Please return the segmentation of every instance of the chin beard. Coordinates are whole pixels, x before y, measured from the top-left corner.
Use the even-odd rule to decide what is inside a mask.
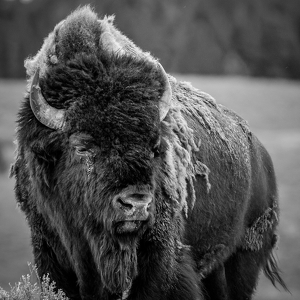
[[[94,237],[90,243],[92,253],[98,271],[100,275],[103,286],[113,294],[121,293],[129,289],[132,281],[138,275],[137,264],[137,239],[129,239],[124,243],[115,239],[108,235],[102,234],[102,237]]]

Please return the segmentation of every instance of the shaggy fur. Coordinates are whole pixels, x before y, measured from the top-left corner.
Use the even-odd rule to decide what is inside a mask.
[[[27,60],[28,90],[19,112],[17,138],[17,157],[11,173],[16,177],[16,199],[25,213],[31,230],[34,256],[41,276],[47,273],[71,299],[101,299],[155,300],[250,299],[256,285],[259,271],[263,269],[274,284],[278,282],[284,286],[272,253],[278,219],[270,217],[278,215],[276,183],[271,159],[264,148],[250,131],[246,123],[234,113],[218,104],[208,95],[169,76],[173,96],[170,109],[165,119],[160,123],[158,107],[165,85],[155,59],[142,51],[114,28],[111,18],[99,19],[87,6],[75,12],[55,27],[36,56]],[[152,197],[148,219],[140,224],[134,232],[120,232],[120,218],[112,204],[115,197],[128,189],[134,193],[145,192]],[[40,69],[40,84],[44,97],[51,106],[66,110],[66,125],[63,131],[50,129],[39,122],[32,112],[29,101],[29,89],[32,77],[38,68]],[[116,39],[108,43],[101,37],[104,32]],[[120,52],[112,50],[116,44],[122,48]]]

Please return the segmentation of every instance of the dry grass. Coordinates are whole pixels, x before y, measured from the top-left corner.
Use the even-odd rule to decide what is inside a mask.
[[[277,254],[282,271],[282,275],[293,295],[276,290],[262,275],[254,299],[268,300],[275,300],[300,299],[300,236],[299,232],[300,224],[300,139],[300,87],[299,82],[282,80],[254,79],[233,77],[176,76],[182,80],[190,81],[198,88],[213,95],[217,101],[236,111],[249,122],[250,126],[269,151],[273,159],[277,175],[280,198],[281,214],[281,221],[279,231],[281,239]],[[15,81],[0,81],[0,142],[2,159],[5,163],[5,174],[0,174],[0,238],[1,242],[0,253],[0,286],[9,290],[8,282],[16,282],[20,276],[28,272],[27,261],[32,261],[30,246],[30,234],[23,216],[16,208],[13,192],[13,180],[7,178],[7,168],[13,158],[13,150],[12,141],[14,133],[15,117],[25,86],[25,82]]]
[[[56,286],[54,282],[51,282],[48,275],[43,276],[41,281],[38,276],[36,267],[29,266],[29,274],[22,276],[19,282],[12,286],[9,287],[11,288],[7,291],[0,287],[0,299],[3,300],[48,300],[66,300],[68,299],[65,295],[63,291],[61,290],[56,291]]]

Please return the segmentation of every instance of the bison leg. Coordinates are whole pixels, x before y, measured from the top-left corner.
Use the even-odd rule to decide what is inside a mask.
[[[128,300],[153,300],[200,300],[204,299],[202,292],[202,284],[195,270],[194,262],[190,256],[188,248],[182,247],[179,249],[176,257],[171,257],[169,249],[161,249],[154,244],[152,249],[148,244],[141,244],[140,249],[144,253],[146,254],[140,261],[139,275],[135,278],[129,295]],[[143,249],[149,249],[145,253]]]
[[[201,285],[198,278],[197,273],[195,272],[189,257],[187,257],[179,264],[178,269],[176,276],[176,280],[172,284],[172,288],[168,295],[165,299],[170,300],[180,300],[191,299],[200,300],[204,299],[202,293]]]
[[[277,214],[269,214],[269,209],[265,214],[255,222],[254,230],[251,231],[251,235],[247,235],[243,245],[225,262],[226,276],[230,296],[231,294],[231,299],[250,299],[256,287],[260,270],[263,270],[266,276],[270,279],[275,287],[276,282],[280,284],[284,289],[288,291],[286,286],[279,273],[278,266],[273,254],[273,250],[276,246],[278,237],[274,232],[274,227],[269,229],[274,225],[270,216],[276,216],[274,217],[277,221]],[[267,226],[262,226],[266,223],[271,225]]]
[[[224,300],[228,299],[228,295],[226,278],[224,265],[223,262],[228,258],[230,249],[223,244],[218,244],[213,247],[204,255],[198,260],[197,264],[198,276],[203,279],[204,288],[206,292],[206,299],[220,300]]]
[[[228,294],[226,277],[224,264],[222,264],[203,280],[203,282],[206,293],[208,296],[207,298],[212,300],[227,300],[228,298]]]
[[[259,273],[265,261],[264,254],[262,249],[258,251],[244,250],[239,250],[228,259],[225,264],[227,284],[230,297],[230,299],[246,299],[251,299],[253,293],[256,287],[258,279]]]
[[[243,248],[240,248],[225,262],[226,276],[228,286],[228,290],[231,297],[230,299],[250,299],[256,287],[260,271],[263,270],[266,276],[270,279],[274,286],[277,281],[284,289],[288,290],[284,282],[280,276],[276,261],[273,254],[273,250],[277,241],[277,235],[270,231],[264,234],[263,243],[259,249],[255,250],[251,250]]]
[[[277,263],[274,257],[273,250],[277,241],[277,235],[272,232],[265,235],[264,242],[261,248],[257,250],[246,250],[243,248],[238,249],[236,253],[231,256],[225,264],[227,282],[229,293],[231,297],[230,299],[250,299],[256,287],[260,270],[263,270],[267,278],[269,278],[275,287],[276,282],[280,284],[286,291],[289,291],[279,273],[280,272],[278,268]]]

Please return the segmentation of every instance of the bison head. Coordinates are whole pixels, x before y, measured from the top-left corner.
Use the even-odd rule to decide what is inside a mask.
[[[172,92],[169,78],[159,63],[147,53],[143,52],[113,27],[111,18],[100,19],[88,8],[83,8],[74,13],[58,25],[46,40],[40,52],[33,58],[27,60],[26,65],[29,81],[28,93],[19,115],[18,144],[18,160],[23,160],[28,177],[29,206],[34,207],[62,242],[79,281],[85,279],[83,269],[92,261],[105,287],[114,292],[124,290],[137,273],[137,254],[138,244],[146,235],[149,239],[160,234],[164,243],[173,243],[180,230],[172,219],[181,217],[174,212],[180,208],[187,195],[186,189],[187,179],[192,179],[190,150],[194,147],[192,135],[174,105],[170,111]],[[171,230],[175,231],[172,237],[167,232]]]

